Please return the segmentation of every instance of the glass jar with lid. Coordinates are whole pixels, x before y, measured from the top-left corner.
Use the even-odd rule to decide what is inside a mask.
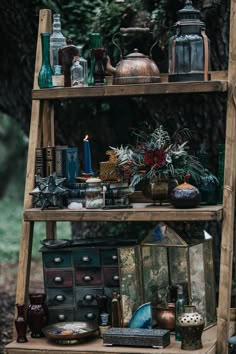
[[[92,177],[86,180],[85,206],[88,209],[93,209],[102,208],[103,204],[102,187],[101,183],[101,179],[93,177]]]

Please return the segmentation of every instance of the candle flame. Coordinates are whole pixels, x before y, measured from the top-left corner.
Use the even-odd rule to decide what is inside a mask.
[[[86,135],[84,139],[84,140],[88,140],[88,135]]]

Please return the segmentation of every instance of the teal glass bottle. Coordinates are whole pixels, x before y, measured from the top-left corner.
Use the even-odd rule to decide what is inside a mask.
[[[50,33],[41,33],[42,54],[42,63],[40,71],[38,77],[38,84],[40,88],[40,89],[45,88],[52,88],[52,79],[53,71],[50,64]]]
[[[217,204],[218,192],[218,187],[219,183],[217,178],[212,172],[208,170],[209,156],[209,154],[205,149],[203,145],[200,150],[200,151],[197,152],[197,156],[200,162],[204,168],[204,174],[200,176],[199,184],[197,186],[201,194],[201,200],[200,204],[203,205],[213,205]]]
[[[185,300],[183,291],[183,287],[180,285],[177,292],[177,300],[175,306],[175,317],[176,321],[175,332],[175,340],[177,341],[181,341],[181,335],[179,330],[178,321],[178,316],[182,315],[185,311]]]
[[[102,41],[101,34],[99,33],[90,33],[89,35],[89,39],[90,57],[90,66],[88,78],[88,86],[93,86],[94,84],[94,74],[95,62],[95,58],[94,54],[92,50],[102,48]]]

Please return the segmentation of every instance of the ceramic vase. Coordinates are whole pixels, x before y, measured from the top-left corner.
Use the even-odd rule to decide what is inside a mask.
[[[15,320],[15,326],[17,334],[17,342],[20,343],[24,343],[28,341],[26,337],[27,323],[25,316],[25,305],[23,304],[16,304],[17,310],[17,316]]]
[[[39,293],[35,294],[31,294],[29,295],[30,301],[30,303],[28,307],[28,323],[32,338],[37,338],[44,337],[44,335],[42,331],[42,328],[46,326],[48,323],[48,309],[46,304],[44,303],[45,299],[45,294]]]
[[[196,307],[195,306],[191,306],[187,305],[189,306],[185,306],[185,312],[179,316],[178,316],[177,320],[177,324],[179,329],[182,340],[181,345],[181,349],[186,350],[197,350],[202,348],[202,343],[201,338],[205,322],[203,316],[196,311]]]

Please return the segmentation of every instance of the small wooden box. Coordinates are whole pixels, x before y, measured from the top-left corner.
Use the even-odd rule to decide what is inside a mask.
[[[123,346],[146,347],[151,347],[155,348],[162,349],[170,344],[170,330],[154,329],[132,328],[112,328],[103,333],[103,344],[106,346],[118,345]]]

